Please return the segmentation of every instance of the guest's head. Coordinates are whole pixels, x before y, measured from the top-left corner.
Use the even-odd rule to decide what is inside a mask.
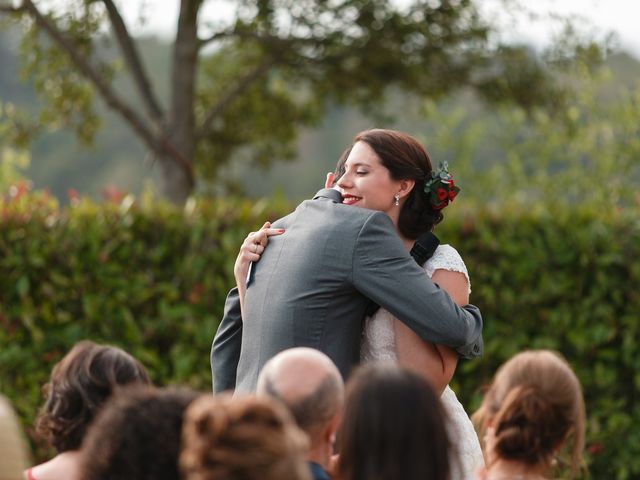
[[[27,448],[24,436],[21,430],[18,419],[13,409],[10,404],[4,397],[0,395],[0,480],[22,480],[23,476],[23,472],[27,467],[29,463]]]
[[[574,474],[578,473],[581,463],[584,440],[584,405],[579,381],[567,362],[557,353],[545,349],[518,353],[499,368],[479,410],[474,414],[473,419],[484,433],[485,447],[488,468],[499,460],[518,462],[541,471],[549,470],[554,457],[572,437],[571,467]]]
[[[331,456],[344,399],[344,387],[342,378],[337,368],[328,356],[315,349],[299,347],[283,351],[268,361],[261,372],[258,381],[257,392],[259,396],[268,396],[282,402],[293,415],[297,424],[309,437],[311,446],[308,459],[327,467]]]
[[[420,478],[436,480],[446,480],[450,478],[449,445],[445,424],[445,413],[435,392],[423,378],[412,372],[392,364],[369,364],[355,372],[348,382],[343,421],[338,440],[340,456],[338,468],[338,479],[345,480],[374,479],[379,480],[414,479]]]
[[[342,155],[336,168],[337,185],[343,190],[343,194],[352,195],[360,198],[354,205],[376,210],[385,211],[393,219],[397,218],[397,226],[401,234],[407,238],[414,239],[431,230],[443,219],[442,211],[432,207],[428,193],[424,193],[425,182],[431,178],[432,164],[429,155],[421,144],[414,137],[402,132],[384,129],[372,129],[361,132],[354,137],[352,144]],[[366,170],[366,176],[361,176]]]
[[[178,460],[180,450],[182,425],[185,411],[191,402],[199,395],[195,392],[183,390],[157,389],[150,386],[134,386],[119,390],[104,407],[89,430],[81,451],[80,477],[84,480],[119,480],[123,479],[150,480],[175,480],[179,479]]]
[[[46,399],[36,424],[38,433],[49,440],[51,444],[59,453],[79,449],[89,425],[105,401],[118,387],[130,384],[149,384],[150,380],[142,364],[126,352],[116,347],[101,345],[88,341],[82,341],[75,345],[65,357],[54,366],[49,381],[43,389]]]
[[[195,401],[189,408],[184,420],[182,452],[180,456],[180,467],[183,480],[310,480],[309,471],[304,459],[307,442],[305,437],[284,407],[272,400],[253,397],[234,397],[224,394],[217,397],[204,396]]]

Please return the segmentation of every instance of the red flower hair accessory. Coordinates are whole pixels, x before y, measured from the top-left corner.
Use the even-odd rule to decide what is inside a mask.
[[[424,192],[429,198],[430,203],[435,210],[440,210],[447,206],[449,202],[453,201],[461,189],[454,184],[453,176],[448,172],[448,162],[441,162],[438,169],[432,172],[429,180],[425,181]]]

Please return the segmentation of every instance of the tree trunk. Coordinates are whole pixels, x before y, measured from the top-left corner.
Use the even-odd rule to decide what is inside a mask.
[[[162,197],[177,205],[183,205],[193,190],[194,184],[193,177],[189,175],[185,169],[181,164],[177,163],[175,157],[168,155],[156,156],[160,171],[161,177],[159,186]]]
[[[172,92],[168,127],[168,140],[173,151],[177,152],[184,161],[184,166],[169,156],[163,156],[158,159],[161,167],[162,182],[161,189],[164,196],[173,202],[180,204],[184,202],[192,191],[194,186],[193,178],[190,169],[193,164],[196,140],[195,132],[194,101],[196,73],[198,59],[199,41],[197,35],[197,15],[203,0],[182,0],[181,4],[173,55],[172,76]]]

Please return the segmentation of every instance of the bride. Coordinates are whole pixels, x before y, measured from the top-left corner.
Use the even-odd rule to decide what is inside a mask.
[[[346,205],[385,212],[391,218],[407,250],[411,250],[417,238],[430,231],[443,219],[442,210],[455,196],[458,190],[445,166],[434,172],[428,154],[418,141],[405,133],[391,130],[374,129],[359,133],[341,157],[336,170],[338,178],[333,187],[340,190]],[[448,385],[457,365],[457,354],[450,348],[425,342],[406,326],[385,310],[380,309],[366,320],[363,336],[361,360],[365,362],[378,361],[393,361],[422,375],[439,393],[448,416],[450,437],[456,452],[457,461],[453,460],[454,479],[472,480],[478,467],[483,466],[483,459],[477,435],[466,412]],[[458,305],[469,304],[470,282],[466,266],[457,251],[449,245],[440,245],[423,266],[427,275],[450,295]],[[254,235],[250,235],[241,248],[236,265],[235,272],[242,305],[244,285],[249,262],[247,253],[256,253],[249,248],[257,243]],[[265,224],[261,235],[277,234]],[[326,180],[328,186],[334,182],[331,173]]]

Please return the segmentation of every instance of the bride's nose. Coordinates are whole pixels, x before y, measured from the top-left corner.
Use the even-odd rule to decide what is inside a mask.
[[[351,186],[352,186],[352,184],[351,175],[347,172],[346,172],[337,180],[336,185],[340,188],[347,188]]]

